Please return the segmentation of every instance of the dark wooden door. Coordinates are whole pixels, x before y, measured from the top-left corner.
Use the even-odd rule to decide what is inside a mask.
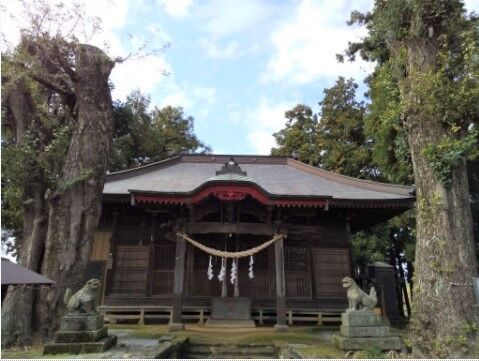
[[[314,277],[316,290],[316,298],[342,298],[346,297],[346,291],[342,286],[342,278],[346,276],[350,276],[351,271],[349,251],[348,249],[333,248],[321,248],[315,247],[313,250]]]
[[[296,298],[311,298],[312,294],[309,255],[307,246],[295,245],[293,246],[289,245],[284,247],[285,271],[286,295],[287,297]]]
[[[152,246],[153,248],[151,277],[150,284],[151,295],[169,295],[173,294],[174,271],[175,265],[175,243],[160,243]]]

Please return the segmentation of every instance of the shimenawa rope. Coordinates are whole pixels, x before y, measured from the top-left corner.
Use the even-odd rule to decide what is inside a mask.
[[[271,239],[262,244],[247,250],[235,252],[230,252],[218,250],[204,245],[192,239],[185,234],[177,232],[177,236],[181,237],[196,247],[207,253],[211,255],[216,256],[223,258],[239,258],[251,256],[261,251],[266,248],[270,245],[277,241],[286,237],[287,236],[283,234],[279,234],[275,236]]]

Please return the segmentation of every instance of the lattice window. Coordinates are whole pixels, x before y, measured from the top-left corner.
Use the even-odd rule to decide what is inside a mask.
[[[285,266],[285,270],[298,271],[302,271],[309,270],[309,256],[308,251],[306,247],[285,247],[284,250]]]

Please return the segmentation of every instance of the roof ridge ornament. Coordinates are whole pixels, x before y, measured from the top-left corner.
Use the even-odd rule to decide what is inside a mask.
[[[226,162],[221,169],[222,170],[216,171],[216,175],[231,174],[237,174],[243,176],[247,176],[247,172],[242,170],[238,163],[238,162],[235,161],[233,157],[231,157],[229,162]]]

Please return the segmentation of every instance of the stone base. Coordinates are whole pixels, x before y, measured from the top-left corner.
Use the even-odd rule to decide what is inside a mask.
[[[168,330],[170,332],[175,332],[184,331],[185,329],[185,327],[183,323],[169,323]]]
[[[72,314],[74,313],[67,314],[61,318],[60,325],[60,331],[65,331],[69,332],[78,331],[94,331],[98,330],[102,328],[104,324],[103,315],[97,312],[94,312],[86,314]]]
[[[382,350],[380,351],[399,350],[403,350],[404,346],[399,337],[361,337],[351,338],[340,336],[335,336],[334,341],[335,345],[342,350],[367,350],[372,348]]]
[[[389,326],[370,326],[372,327],[362,326],[355,327],[347,326],[342,325],[340,329],[341,335],[347,337],[351,338],[362,337],[389,337]]]
[[[211,301],[211,315],[212,319],[225,320],[251,320],[251,298],[243,297],[214,297]]]
[[[232,328],[253,328],[256,326],[254,321],[252,320],[230,320],[212,319],[208,319],[204,325],[204,327]]]
[[[100,340],[108,336],[108,330],[106,326],[94,331],[58,331],[55,335],[55,343],[68,343],[89,342],[95,342]]]
[[[347,311],[343,313],[342,312],[341,316],[342,326],[358,327],[385,326],[381,316],[368,311]]]
[[[275,324],[274,327],[275,332],[287,332],[289,328],[287,325],[281,325]]]
[[[55,354],[66,353],[70,354],[89,353],[98,353],[103,352],[107,350],[116,344],[117,340],[117,336],[108,336],[96,342],[78,342],[70,343],[72,342],[54,343],[46,344],[44,347],[43,354]]]

